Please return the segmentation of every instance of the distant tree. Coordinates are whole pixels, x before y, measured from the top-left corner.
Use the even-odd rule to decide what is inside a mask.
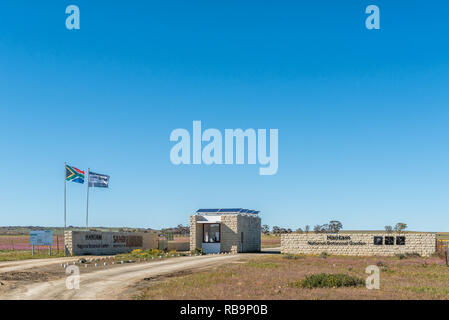
[[[270,230],[270,229],[269,225],[265,224],[263,225],[262,226],[262,233],[265,234],[269,234]]]
[[[388,225],[386,227],[385,225],[385,230],[387,233],[391,233],[393,229],[392,226]]]
[[[329,223],[328,227],[328,231],[333,233],[337,233],[341,230],[343,226],[341,222],[336,220],[331,220]]]
[[[320,225],[315,225],[313,229],[314,232],[317,233],[321,233],[322,231],[322,226]]]
[[[292,229],[288,228],[286,231],[286,233],[292,233]]]
[[[398,232],[401,232],[407,228],[407,224],[400,222],[398,222],[395,226],[394,230]]]
[[[303,232],[302,228],[297,228],[295,232],[298,233],[303,233]]]
[[[309,233],[310,229],[310,227],[311,226],[307,225],[305,227],[305,233]]]
[[[280,233],[280,227],[276,226],[273,226],[272,229],[272,233],[276,235]]]

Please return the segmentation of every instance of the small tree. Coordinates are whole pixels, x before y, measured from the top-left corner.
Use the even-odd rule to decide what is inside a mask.
[[[392,226],[388,225],[386,227],[385,225],[385,230],[387,233],[391,233],[393,229]]]
[[[313,229],[314,232],[317,233],[321,233],[322,231],[322,226],[320,225],[315,225]]]
[[[276,235],[280,233],[280,228],[277,226],[273,226],[272,231],[272,233]]]
[[[343,227],[341,222],[336,220],[332,220],[329,222],[328,229],[329,232],[338,233],[342,228]]]
[[[395,231],[400,232],[401,232],[407,228],[407,224],[400,222],[398,222],[395,226]]]
[[[307,225],[305,227],[305,233],[309,233],[310,229],[310,227],[311,226]]]
[[[303,232],[302,228],[297,228],[295,232],[298,233],[303,233]]]
[[[262,226],[262,233],[265,234],[269,234],[270,230],[270,229],[269,225],[265,224],[263,225]]]

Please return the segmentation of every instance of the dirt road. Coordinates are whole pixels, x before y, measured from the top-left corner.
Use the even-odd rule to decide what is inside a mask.
[[[114,299],[127,298],[121,295],[127,288],[146,278],[188,270],[202,269],[219,265],[238,260],[248,255],[246,254],[240,254],[236,255],[212,255],[174,258],[158,262],[150,262],[120,265],[115,268],[102,270],[83,274],[82,268],[80,268],[80,288],[68,290],[66,286],[66,277],[55,280],[35,283],[31,283],[9,290],[4,291],[0,293],[0,299],[29,299],[33,300],[38,299]],[[30,268],[30,264],[21,261],[20,265],[0,266],[0,271],[5,268],[24,267]],[[45,263],[45,261],[41,261],[38,263]],[[56,259],[52,259],[54,264]],[[61,263],[59,260],[55,263]]]
[[[0,273],[10,272],[13,271],[17,271],[41,267],[68,262],[76,261],[83,257],[63,257],[61,258],[35,259],[33,259],[14,261],[0,262]],[[93,257],[94,258],[98,258],[93,256],[89,256],[89,258]]]

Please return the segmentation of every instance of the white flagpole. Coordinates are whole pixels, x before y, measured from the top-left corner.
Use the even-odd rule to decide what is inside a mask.
[[[89,200],[89,186],[90,172],[90,168],[88,168],[87,191],[87,195],[86,212],[86,231],[88,231],[88,216]]]
[[[64,232],[65,234],[66,226],[66,169],[66,161],[64,164]]]

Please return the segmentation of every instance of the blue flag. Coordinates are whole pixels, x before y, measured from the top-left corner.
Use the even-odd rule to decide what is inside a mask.
[[[100,174],[92,172],[89,172],[88,185],[88,187],[95,187],[108,188],[109,181],[110,177],[108,175]]]

